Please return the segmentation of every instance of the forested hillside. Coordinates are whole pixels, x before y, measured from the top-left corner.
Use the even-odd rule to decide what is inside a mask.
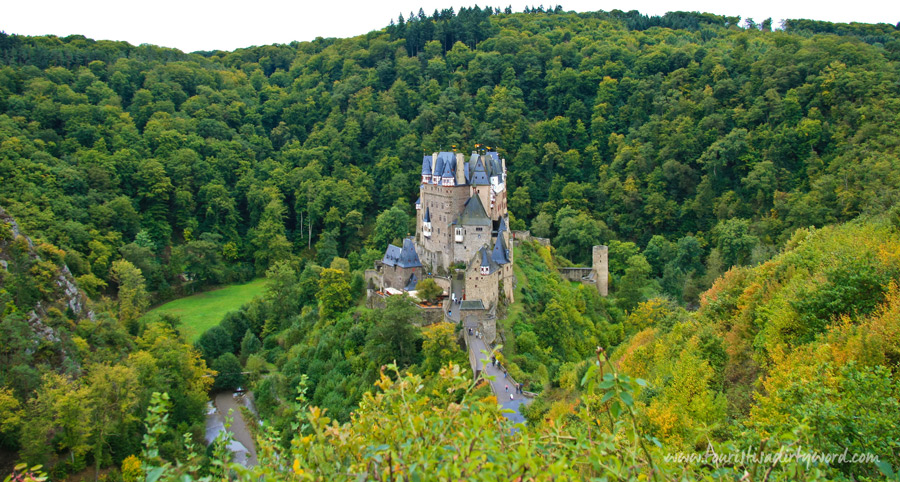
[[[81,471],[88,465],[98,468],[119,462],[128,455],[138,453],[143,429],[142,419],[154,392],[168,392],[171,400],[169,419],[172,429],[160,436],[161,452],[171,458],[180,452],[173,443],[176,436],[201,430],[207,393],[214,380],[199,353],[179,336],[177,328],[163,322],[144,326],[136,337],[130,333],[140,309],[144,280],[139,270],[126,260],[113,261],[110,276],[120,287],[118,300],[85,304],[86,296],[73,284],[71,275],[63,261],[66,253],[51,244],[33,240],[0,208],[0,363],[0,468],[7,473],[16,459],[46,466],[53,480],[62,480],[69,474]]]
[[[0,216],[0,453],[47,465],[55,481],[91,465],[135,468],[139,461],[158,480],[182,476],[224,478],[226,450],[220,441],[203,456],[198,449],[207,390],[247,385],[256,392],[263,428],[259,466],[242,477],[392,479],[412,473],[452,479],[545,478],[736,478],[827,479],[877,480],[900,467],[897,433],[900,164],[900,32],[896,26],[788,20],[781,30],[740,18],[683,12],[652,18],[629,11],[568,13],[559,8],[515,12],[478,8],[403,15],[381,30],[351,38],[196,53],[75,37],[0,35],[0,206],[9,214]],[[551,239],[553,249],[527,243],[516,246],[516,300],[498,326],[506,346],[498,356],[511,374],[540,396],[527,410],[528,426],[512,432],[486,389],[458,368],[464,360],[451,325],[418,328],[410,301],[396,296],[383,311],[362,308],[363,270],[382,257],[385,246],[412,231],[422,154],[438,150],[469,151],[479,142],[497,148],[507,161],[511,228]],[[149,306],[171,298],[265,275],[267,292],[201,335],[194,347],[187,343],[176,318],[140,319]],[[678,450],[703,454],[708,444],[721,451],[782,447],[876,453],[888,464],[777,465],[678,464],[664,458]],[[562,280],[554,268],[590,262],[590,247],[609,245],[611,296]],[[72,295],[87,303],[85,312],[65,308]]]
[[[587,246],[616,239],[643,248],[659,234],[648,276],[661,279],[664,292],[691,300],[727,266],[764,260],[798,227],[819,226],[882,210],[898,200],[898,63],[900,35],[893,26],[838,25],[792,20],[785,31],[738,27],[738,18],[682,13],[650,18],[631,12],[495,14],[491,9],[467,9],[411,17],[364,36],[191,54],[148,46],[85,39],[4,35],[0,44],[0,203],[33,233],[65,250],[69,268],[91,294],[111,293],[109,265],[123,256],[140,268],[158,297],[262,273],[274,262],[298,254],[313,256],[325,267],[333,256],[349,257],[354,271],[368,264],[387,241],[407,232],[422,153],[455,146],[464,151],[479,142],[498,147],[509,161],[513,226],[551,237],[561,254],[577,262],[587,261]],[[396,204],[403,211],[384,217],[381,235],[370,239],[376,215]],[[692,252],[689,260],[669,254],[673,244]],[[703,278],[708,263],[716,272]]]
[[[900,457],[897,434],[900,405],[900,288],[900,209],[894,208],[889,216],[858,219],[839,226],[797,230],[779,255],[756,267],[734,267],[703,294],[700,309],[690,313],[670,299],[654,298],[638,304],[621,323],[606,323],[603,303],[592,289],[571,287],[554,273],[551,249],[526,243],[518,250],[529,291],[524,311],[516,316],[502,354],[495,353],[515,377],[544,392],[524,411],[529,425],[513,428],[500,412],[495,398],[462,368],[451,325],[442,322],[421,331],[412,324],[415,314],[404,297],[392,296],[387,309],[374,312],[355,310],[317,318],[308,308],[264,348],[253,334],[254,321],[270,315],[291,289],[290,269],[270,273],[271,301],[257,303],[226,319],[218,335],[211,330],[202,345],[215,346],[215,338],[227,339],[250,322],[240,348],[268,425],[260,434],[261,464],[248,470],[229,465],[224,451],[209,470],[214,481],[230,466],[244,481],[269,476],[282,480],[380,479],[418,476],[423,480],[495,480],[522,473],[534,480],[649,480],[895,480]],[[166,480],[203,477],[206,472],[188,464],[171,465],[165,458],[145,456],[144,462]]]

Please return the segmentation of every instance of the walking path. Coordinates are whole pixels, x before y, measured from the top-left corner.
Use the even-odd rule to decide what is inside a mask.
[[[498,401],[504,409],[508,409],[513,412],[503,414],[514,423],[524,423],[525,419],[518,410],[521,406],[531,403],[531,398],[515,391],[515,383],[507,377],[505,372],[499,367],[493,365],[490,360],[490,348],[485,344],[484,340],[473,335],[469,335],[468,328],[464,326],[464,331],[471,361],[474,355],[476,371],[483,370],[485,374],[494,378],[490,383]],[[487,364],[483,363],[486,358]]]

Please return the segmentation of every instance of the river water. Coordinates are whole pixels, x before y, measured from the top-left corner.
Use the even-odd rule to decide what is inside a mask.
[[[207,413],[205,431],[205,437],[207,444],[212,443],[220,432],[224,431],[225,416],[231,411],[232,423],[229,430],[233,435],[232,440],[228,447],[233,454],[235,462],[239,463],[245,466],[252,466],[257,464],[256,448],[253,437],[239,409],[240,406],[246,406],[255,414],[251,393],[241,394],[230,392],[219,392],[212,395],[207,405]]]

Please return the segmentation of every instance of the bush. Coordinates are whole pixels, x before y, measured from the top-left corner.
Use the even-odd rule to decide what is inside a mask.
[[[122,479],[126,482],[137,482],[142,479],[142,471],[140,459],[133,455],[130,455],[123,460],[121,467]]]
[[[435,302],[439,296],[444,292],[433,279],[429,278],[418,282],[416,286],[418,297],[424,301]]]

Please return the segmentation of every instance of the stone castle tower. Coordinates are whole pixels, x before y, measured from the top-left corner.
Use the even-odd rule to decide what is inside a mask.
[[[512,241],[508,223],[506,179],[506,164],[496,151],[474,151],[468,159],[462,154],[454,152],[437,152],[422,157],[420,196],[415,204],[417,216],[415,237],[404,240],[402,247],[389,245],[383,260],[367,273],[374,287],[388,292],[413,291],[415,282],[430,276],[444,285],[451,300],[464,300],[460,309],[476,309],[491,312],[503,298],[512,303],[514,293]]]
[[[461,298],[468,300],[481,300],[487,310],[497,305],[501,288],[506,299],[511,302],[513,297],[512,265],[513,257],[508,221],[506,178],[506,161],[493,151],[472,152],[467,161],[462,153],[438,152],[422,157],[420,196],[416,202],[417,222],[415,239],[417,252],[424,266],[433,273],[441,275],[449,274],[454,267],[466,269],[465,287]]]
[[[592,269],[597,288],[601,296],[608,296],[609,275],[608,270],[608,254],[609,248],[605,245],[598,245],[592,247]]]

